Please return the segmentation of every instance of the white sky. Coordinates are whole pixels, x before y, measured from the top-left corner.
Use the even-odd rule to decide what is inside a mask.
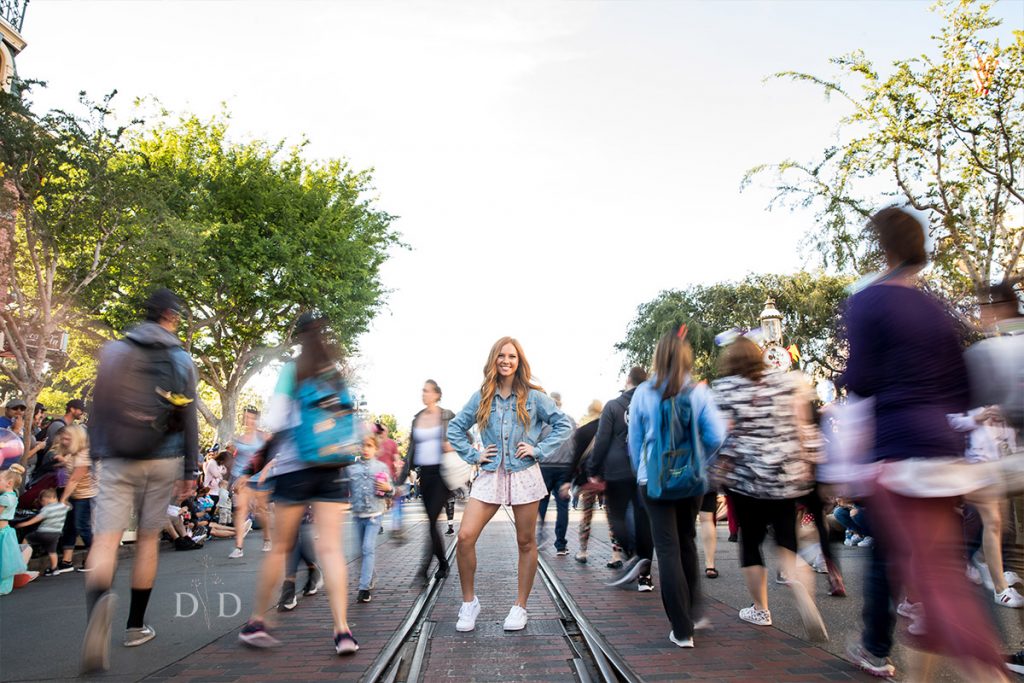
[[[396,252],[381,273],[390,293],[386,309],[361,341],[360,371],[369,411],[394,413],[405,423],[418,408],[422,381],[433,377],[446,391],[443,404],[457,411],[477,386],[492,341],[507,333],[520,339],[536,375],[546,389],[562,391],[568,411],[578,418],[592,398],[610,399],[621,385],[621,357],[614,351],[637,307],[664,289],[742,277],[749,272],[793,272],[806,263],[796,246],[814,218],[810,213],[765,212],[770,193],[760,188],[738,193],[743,170],[762,162],[813,158],[832,141],[841,108],[810,87],[762,79],[787,68],[832,75],[827,59],[861,47],[879,64],[928,50],[939,19],[927,11],[930,2],[708,2],[252,2],[104,2],[32,0],[23,29],[28,47],[18,60],[19,75],[50,82],[35,98],[42,106],[70,106],[80,89],[97,96],[116,87],[126,109],[134,97],[154,95],[169,109],[211,114],[226,101],[238,135],[310,140],[314,156],[347,156],[355,168],[374,167],[380,208],[401,217],[395,225],[412,250]],[[996,8],[1004,44],[1013,28],[1024,29],[1024,0],[1004,0]]]

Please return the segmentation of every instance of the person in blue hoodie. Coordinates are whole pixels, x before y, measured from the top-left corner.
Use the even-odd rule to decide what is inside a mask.
[[[540,386],[533,383],[529,364],[518,341],[504,336],[493,345],[484,368],[484,379],[481,387],[448,425],[447,438],[450,444],[465,461],[481,468],[463,514],[458,536],[457,557],[463,600],[456,628],[463,632],[472,631],[481,608],[474,590],[476,563],[475,544],[483,528],[502,505],[511,505],[514,514],[519,552],[517,599],[504,623],[504,630],[512,631],[525,629],[528,617],[526,603],[532,589],[538,561],[536,534],[538,502],[549,494],[539,464],[556,451],[572,433],[572,423]],[[468,432],[475,425],[479,428],[483,449],[477,450]],[[551,429],[542,436],[545,426]]]
[[[660,339],[655,350],[652,377],[638,386],[630,403],[628,438],[629,452],[642,498],[650,520],[653,542],[659,565],[660,588],[663,604],[672,627],[668,638],[677,646],[692,648],[694,631],[707,624],[706,619],[696,619],[699,608],[699,581],[695,523],[704,493],[681,499],[652,498],[648,493],[648,458],[656,456],[649,450],[658,440],[661,428],[660,409],[662,401],[672,399],[684,392],[689,392],[690,404],[705,457],[709,458],[718,450],[725,438],[725,424],[707,385],[692,383],[693,350],[685,338],[685,325],[677,331],[668,331]],[[624,571],[639,576],[650,566],[650,561],[636,554]]]

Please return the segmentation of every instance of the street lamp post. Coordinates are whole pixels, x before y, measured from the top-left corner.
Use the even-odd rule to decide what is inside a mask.
[[[760,315],[760,321],[764,344],[764,360],[768,366],[780,370],[789,370],[793,361],[789,353],[782,345],[783,340],[782,323],[783,314],[776,308],[774,299],[768,298]]]

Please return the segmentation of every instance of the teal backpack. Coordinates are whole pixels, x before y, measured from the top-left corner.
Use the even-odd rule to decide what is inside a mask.
[[[691,399],[692,387],[688,387],[675,396],[662,400],[659,406],[660,428],[646,450],[647,484],[647,497],[660,500],[675,500],[704,495],[706,491],[707,482],[702,445],[698,435],[695,415]]]
[[[344,467],[353,463],[361,456],[363,429],[355,405],[346,385],[336,373],[329,373],[301,381],[298,385],[295,394],[300,409],[300,424],[294,429],[294,436],[300,460],[316,466]]]

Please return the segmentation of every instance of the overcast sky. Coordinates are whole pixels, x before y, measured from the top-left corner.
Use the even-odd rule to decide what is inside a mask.
[[[137,96],[154,95],[169,109],[211,114],[227,103],[236,135],[311,140],[311,155],[349,158],[355,168],[374,167],[380,208],[401,218],[394,224],[411,250],[396,251],[381,273],[389,294],[386,308],[360,342],[359,370],[370,411],[395,413],[403,423],[418,409],[421,383],[430,376],[445,389],[443,404],[457,411],[477,387],[490,345],[503,334],[517,337],[544,388],[562,392],[568,411],[578,418],[592,398],[611,399],[621,385],[621,357],[613,350],[639,306],[665,289],[739,278],[750,272],[792,272],[809,263],[797,245],[813,224],[812,213],[766,212],[770,192],[761,188],[738,192],[744,170],[760,162],[813,158],[832,141],[842,107],[808,86],[762,80],[775,71],[794,69],[832,75],[827,59],[861,47],[880,64],[927,51],[940,23],[925,1],[857,2],[479,2],[107,2],[32,0],[22,32],[29,45],[17,61],[20,76],[47,80],[50,87],[35,98],[43,106],[69,106],[80,89],[97,95],[116,88],[125,107]],[[1004,43],[1013,28],[1024,29],[1024,0],[1005,0],[996,7]]]

